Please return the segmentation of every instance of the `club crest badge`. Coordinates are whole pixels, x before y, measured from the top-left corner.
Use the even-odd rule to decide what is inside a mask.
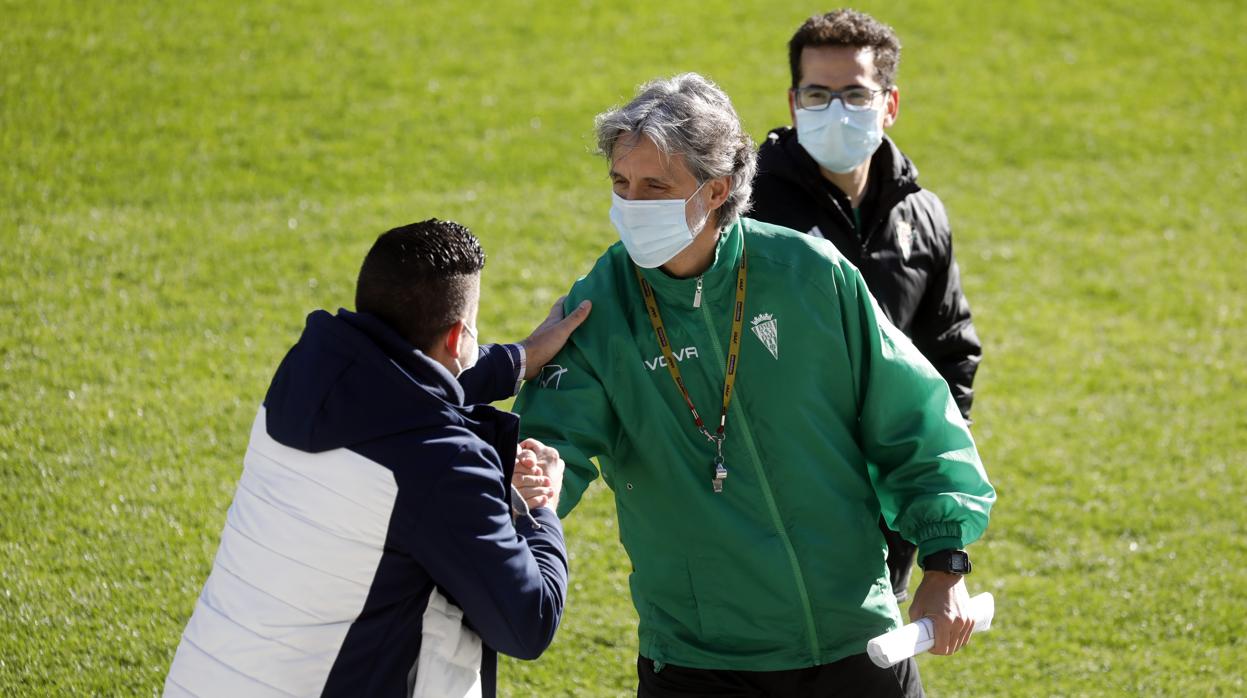
[[[912,247],[914,238],[914,233],[912,225],[907,221],[903,220],[899,220],[896,225],[896,234],[902,256],[904,260],[908,260],[912,251]]]
[[[777,321],[770,313],[764,313],[754,317],[751,321],[753,332],[763,343],[775,359],[778,359],[778,340]]]

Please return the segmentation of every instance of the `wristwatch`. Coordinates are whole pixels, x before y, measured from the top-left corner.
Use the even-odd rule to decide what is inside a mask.
[[[925,571],[936,571],[960,575],[970,574],[972,568],[968,554],[963,550],[943,550],[928,555],[921,560],[920,567]]]

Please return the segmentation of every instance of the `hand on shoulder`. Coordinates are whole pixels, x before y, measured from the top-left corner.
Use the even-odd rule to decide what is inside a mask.
[[[524,379],[530,380],[536,377],[544,366],[550,362],[564,346],[572,334],[589,316],[592,303],[588,300],[582,301],[571,314],[564,316],[563,307],[566,296],[562,296],[553,305],[546,319],[524,340],[519,343],[524,347],[526,358],[526,368]]]

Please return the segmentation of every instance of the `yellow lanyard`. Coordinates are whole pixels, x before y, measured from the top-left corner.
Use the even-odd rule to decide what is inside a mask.
[[[649,318],[666,362],[669,372],[693,416],[696,427],[717,448],[712,485],[714,493],[721,493],[727,472],[723,462],[722,450],[727,416],[738,368],[746,291],[747,262],[745,252],[742,247],[740,267],[738,271],[736,295],[722,401],[721,413],[718,428],[713,434],[707,429],[694,404],[682,378],[670,344],[652,287],[642,274],[639,268],[634,267],[648,311]]]

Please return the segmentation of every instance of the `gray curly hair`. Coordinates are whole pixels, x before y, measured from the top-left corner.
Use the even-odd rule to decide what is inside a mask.
[[[696,73],[689,72],[666,79],[656,79],[641,86],[632,101],[621,107],[615,107],[595,117],[597,152],[609,161],[618,140],[626,134],[647,135],[663,154],[682,155],[699,184],[716,177],[731,176],[731,192],[719,211],[717,222],[719,228],[727,225],[749,210],[753,179],[756,171],[756,147],[743,128],[729,98],[715,83]]]

